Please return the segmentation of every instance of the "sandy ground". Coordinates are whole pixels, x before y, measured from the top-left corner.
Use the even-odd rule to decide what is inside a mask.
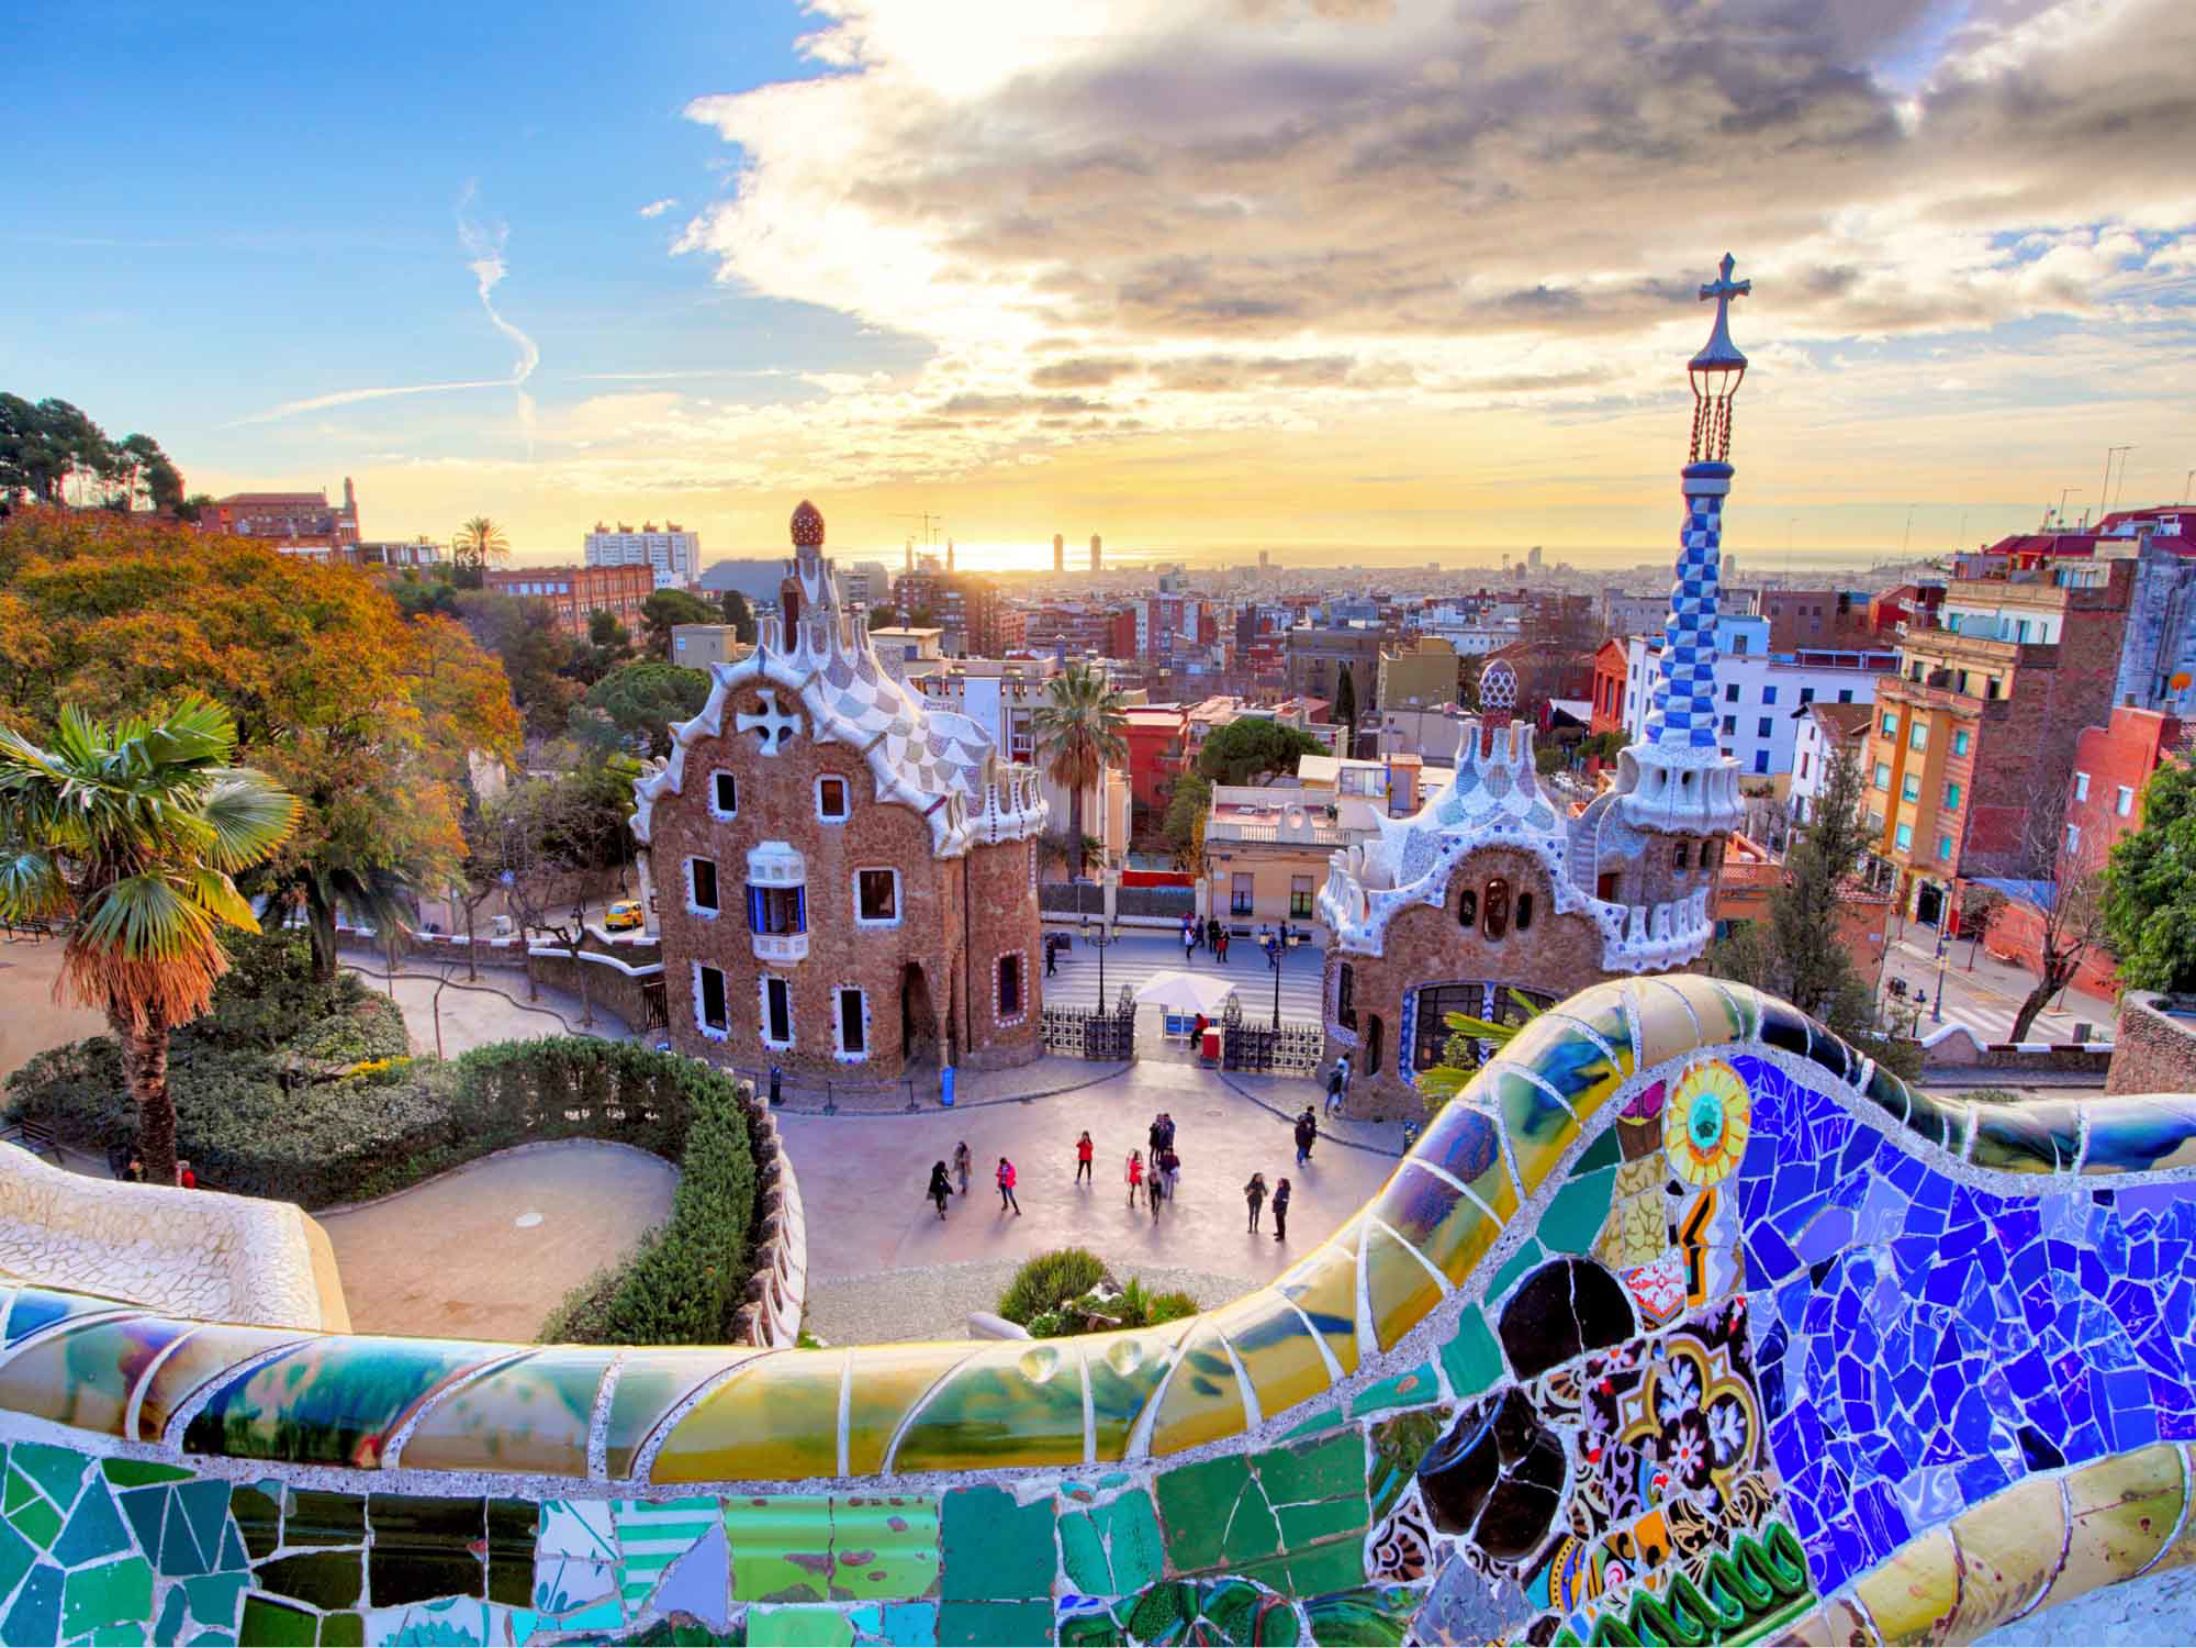
[[[0,942],[0,1078],[14,1071],[38,1052],[105,1032],[105,1015],[91,1010],[56,1006],[51,991],[59,969],[61,946],[57,940]]]
[[[532,1338],[546,1314],[574,1285],[630,1254],[643,1233],[669,1215],[676,1171],[654,1156],[622,1145],[568,1140],[495,1155],[379,1202],[319,1216],[335,1251],[355,1330],[526,1341]]]

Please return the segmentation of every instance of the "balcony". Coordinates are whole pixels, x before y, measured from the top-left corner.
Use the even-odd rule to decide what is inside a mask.
[[[808,933],[802,932],[776,934],[757,932],[752,935],[753,953],[758,960],[769,963],[797,963],[807,957],[809,946]]]

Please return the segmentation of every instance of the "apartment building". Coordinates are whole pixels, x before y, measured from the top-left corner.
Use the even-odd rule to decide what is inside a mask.
[[[516,598],[544,600],[553,608],[559,628],[578,639],[587,637],[591,613],[607,610],[633,631],[640,628],[646,601],[656,588],[652,568],[639,564],[614,566],[523,567],[486,570],[483,575],[486,589]]]

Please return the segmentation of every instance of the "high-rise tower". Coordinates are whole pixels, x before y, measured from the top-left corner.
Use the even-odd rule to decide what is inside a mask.
[[[1053,542],[1053,566],[1055,574],[1064,574],[1064,536],[1056,533]]]
[[[1100,535],[1093,534],[1090,541],[1090,571],[1095,574],[1101,570],[1102,558],[1102,543]]]

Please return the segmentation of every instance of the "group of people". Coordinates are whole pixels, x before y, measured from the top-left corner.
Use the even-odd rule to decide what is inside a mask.
[[[1248,1232],[1256,1234],[1260,1228],[1261,1210],[1270,1197],[1263,1173],[1254,1172],[1244,1189],[1248,1212]],[[1270,1193],[1271,1206],[1274,1222],[1274,1241],[1285,1242],[1288,1209],[1293,1194],[1290,1178],[1282,1177]]]
[[[1226,963],[1231,936],[1226,926],[1215,916],[1201,923],[1192,916],[1184,916],[1181,933],[1186,965],[1193,965],[1196,949],[1205,948],[1218,962]]]
[[[1136,1207],[1140,1192],[1146,1197],[1155,1222],[1164,1202],[1175,1195],[1178,1186],[1181,1162],[1175,1147],[1176,1124],[1170,1113],[1162,1111],[1155,1115],[1148,1129],[1149,1158],[1140,1150],[1131,1149],[1124,1168],[1129,1207]]]
[[[949,1204],[956,1192],[964,1198],[968,1193],[972,1176],[972,1153],[966,1140],[957,1142],[950,1171],[946,1161],[934,1162],[925,1197],[935,1204],[939,1219],[946,1219]],[[1021,1216],[1016,1191],[1018,1172],[1011,1160],[1002,1154],[995,1170],[995,1183],[1000,1196],[1002,1213],[1010,1211],[1017,1217]],[[1086,1131],[1083,1139],[1087,1143],[1089,1136]]]

